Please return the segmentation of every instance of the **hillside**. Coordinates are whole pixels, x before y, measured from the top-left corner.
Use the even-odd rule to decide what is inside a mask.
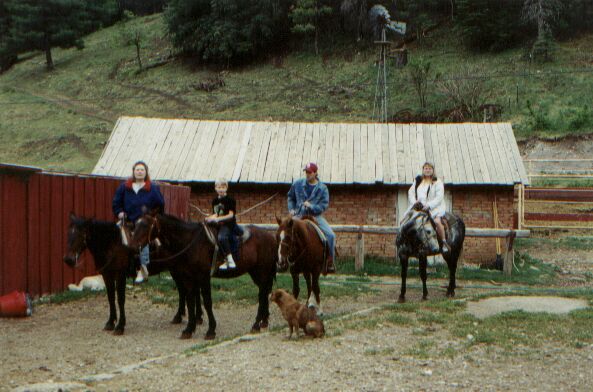
[[[358,122],[371,120],[376,74],[375,60],[377,56],[375,48],[361,49],[353,45],[339,45],[317,56],[307,51],[296,51],[284,57],[275,57],[259,64],[223,71],[198,66],[188,61],[169,57],[172,50],[165,36],[161,15],[133,19],[126,23],[138,26],[143,32],[142,62],[146,65],[161,62],[166,64],[137,73],[135,49],[122,43],[120,27],[115,26],[93,33],[85,39],[86,49],[54,49],[55,71],[46,72],[43,54],[35,54],[0,76],[0,161],[36,165],[50,169],[89,172],[97,160],[116,120],[121,115],[199,118],[229,120],[273,120]],[[446,26],[408,47],[411,59],[423,58],[431,62],[432,78],[458,78],[463,68],[483,76],[485,88],[490,91],[489,103],[501,105],[501,120],[512,121],[518,138],[545,137],[593,133],[593,36],[587,36],[558,44],[555,62],[543,65],[530,63],[524,60],[525,49],[514,49],[498,54],[475,55],[467,52]],[[418,97],[410,80],[408,70],[391,67],[389,73],[389,106],[391,115],[403,111],[419,113]],[[431,81],[428,87],[428,110],[438,112],[451,109],[447,100],[439,91],[435,82]],[[225,85],[210,92],[202,91],[199,84],[214,85],[222,79]]]

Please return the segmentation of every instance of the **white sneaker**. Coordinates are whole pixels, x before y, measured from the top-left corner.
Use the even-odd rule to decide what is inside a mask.
[[[219,267],[219,270],[235,269],[236,267],[236,265],[233,259],[232,254],[229,254],[227,257],[226,261]]]
[[[227,261],[224,262],[224,263],[219,266],[219,270],[226,270],[230,267],[229,266]]]
[[[140,284],[144,282],[145,280],[144,276],[143,275],[142,268],[137,272],[137,276],[134,281],[135,284]]]

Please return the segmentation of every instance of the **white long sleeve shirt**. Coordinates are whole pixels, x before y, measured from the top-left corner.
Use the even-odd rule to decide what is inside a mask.
[[[409,205],[408,212],[416,202],[420,202],[424,205],[429,205],[432,218],[445,216],[446,208],[444,194],[444,183],[439,179],[438,179],[430,185],[423,182],[419,185],[416,192],[415,181],[408,191],[408,197]],[[417,193],[418,198],[416,198],[416,193]]]

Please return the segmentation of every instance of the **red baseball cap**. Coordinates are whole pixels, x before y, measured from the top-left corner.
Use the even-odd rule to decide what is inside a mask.
[[[315,163],[311,162],[305,166],[303,170],[309,172],[317,173],[318,169],[318,167]]]

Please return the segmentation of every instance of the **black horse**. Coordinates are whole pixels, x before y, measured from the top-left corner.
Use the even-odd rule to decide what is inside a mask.
[[[213,253],[215,248],[214,243],[217,234],[215,229],[211,229],[201,223],[187,223],[171,215],[161,214],[144,214],[136,223],[132,239],[130,245],[136,247],[144,246],[158,237],[164,249],[172,254],[184,255],[184,261],[171,263],[170,269],[175,272],[186,291],[189,315],[187,326],[181,335],[182,339],[190,338],[195,331],[196,325],[196,318],[194,310],[200,308],[200,294],[202,295],[203,303],[209,322],[205,339],[215,339],[216,322],[212,309],[211,284],[211,276]],[[251,331],[256,332],[268,326],[269,312],[269,299],[276,273],[277,245],[275,236],[251,225],[248,229],[250,236],[240,247],[241,259],[237,260],[235,269],[216,272],[215,277],[232,278],[248,273],[259,289],[258,299],[259,303],[255,322]]]
[[[134,264],[134,251],[122,243],[121,233],[119,228],[115,223],[77,217],[71,212],[67,236],[67,252],[63,259],[66,264],[72,267],[76,267],[80,256],[85,249],[89,250],[93,257],[96,269],[103,277],[105,283],[109,304],[109,318],[103,329],[110,331],[114,330],[115,335],[123,335],[126,322],[125,309],[125,288],[127,276],[134,276],[135,271]],[[181,323],[182,317],[185,313],[185,292],[176,275],[171,274],[177,285],[179,293],[179,302],[177,312],[171,323]],[[150,263],[149,268],[150,274],[158,273],[168,268],[168,263]],[[115,303],[116,291],[120,315],[118,321]]]
[[[427,269],[427,256],[432,256],[441,253],[447,263],[449,271],[449,283],[446,296],[454,297],[456,287],[455,278],[458,260],[461,253],[465,236],[465,225],[462,219],[458,216],[447,212],[445,218],[448,224],[448,234],[447,243],[450,247],[448,252],[442,253],[440,245],[437,238],[436,225],[429,213],[422,211],[412,211],[404,218],[405,222],[402,226],[396,240],[398,256],[401,264],[401,272],[402,282],[399,302],[405,302],[406,284],[409,257],[416,257],[419,261],[419,269],[423,287],[423,300],[426,300],[428,292],[426,287]]]

